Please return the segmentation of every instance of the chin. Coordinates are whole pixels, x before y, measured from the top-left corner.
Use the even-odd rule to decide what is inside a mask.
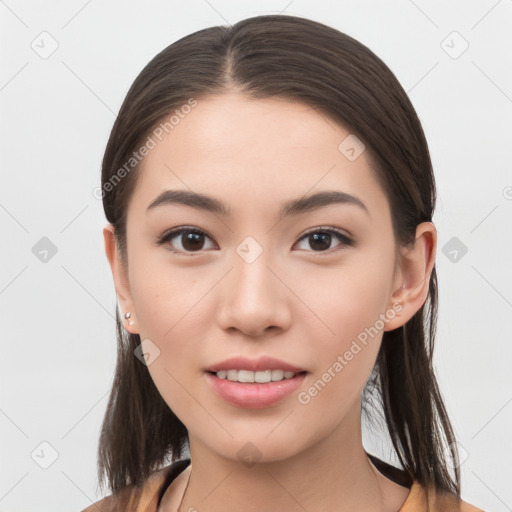
[[[207,445],[221,457],[233,462],[240,462],[250,468],[257,463],[269,463],[282,462],[294,458],[319,441],[317,435],[313,434],[309,440],[299,439],[295,430],[285,429],[278,433],[279,427],[274,423],[275,431],[267,429],[256,432],[252,429],[248,429],[245,433],[241,432],[234,433],[227,428],[234,437],[227,439],[226,435],[221,439],[215,438],[203,443]]]

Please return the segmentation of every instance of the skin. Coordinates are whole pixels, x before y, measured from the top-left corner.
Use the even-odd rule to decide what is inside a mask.
[[[104,228],[105,247],[122,313],[130,310],[134,323],[124,328],[154,342],[161,354],[147,367],[162,397],[189,430],[192,465],[176,479],[166,492],[159,512],[176,511],[190,475],[190,481],[180,510],[222,511],[229,502],[231,510],[344,511],[397,511],[410,491],[386,478],[369,462],[361,441],[361,393],[375,362],[384,331],[401,327],[425,302],[437,244],[436,228],[429,222],[418,225],[414,245],[400,248],[396,258],[389,203],[373,172],[367,151],[351,162],[337,148],[351,132],[302,103],[280,99],[252,100],[237,92],[200,99],[197,106],[143,159],[139,181],[128,207],[127,226],[128,269],[121,264],[111,224]],[[269,409],[241,409],[222,400],[207,384],[203,369],[212,364],[237,355],[253,358],[268,354],[308,371],[299,392],[306,390],[348,349],[360,333],[393,308],[393,302],[402,308],[307,405],[300,403],[296,392]],[[369,211],[340,203],[275,221],[282,202],[322,190],[338,190],[356,195]],[[167,205],[145,212],[149,204],[165,189],[191,190],[221,199],[233,210],[226,217],[181,205]],[[161,247],[153,242],[167,230],[188,225],[205,231],[204,248],[184,254],[170,251],[169,247],[184,251],[181,235]],[[318,250],[304,232],[320,227],[336,227],[358,243],[347,247],[334,236],[326,250]],[[250,264],[236,253],[237,246],[250,235],[262,246],[263,253]],[[262,456],[257,464],[247,467],[236,454],[250,440]]]

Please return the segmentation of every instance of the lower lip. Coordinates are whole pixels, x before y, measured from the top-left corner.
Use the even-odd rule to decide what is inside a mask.
[[[231,404],[243,408],[248,408],[257,409],[269,407],[276,404],[283,399],[298,389],[302,383],[306,375],[305,373],[298,373],[292,378],[279,381],[264,383],[241,383],[219,378],[214,374],[206,372],[206,376],[207,380],[217,394]]]

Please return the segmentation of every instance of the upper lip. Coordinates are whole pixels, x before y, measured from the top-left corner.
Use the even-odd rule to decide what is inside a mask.
[[[269,356],[263,356],[257,359],[250,359],[242,357],[233,357],[212,365],[205,369],[207,371],[216,373],[217,371],[224,370],[247,370],[251,371],[280,370],[298,373],[306,370],[304,370],[288,363]]]

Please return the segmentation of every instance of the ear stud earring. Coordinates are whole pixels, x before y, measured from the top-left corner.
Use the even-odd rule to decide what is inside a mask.
[[[134,321],[129,319],[131,318],[131,312],[126,312],[124,316],[128,321],[128,323],[130,326],[134,324]]]

